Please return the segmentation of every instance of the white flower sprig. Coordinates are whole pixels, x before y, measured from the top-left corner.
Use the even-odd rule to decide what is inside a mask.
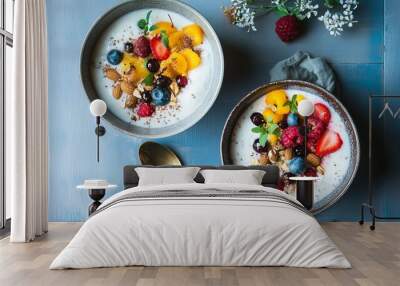
[[[231,0],[231,6],[230,11],[232,19],[233,24],[241,28],[246,28],[248,32],[251,31],[257,31],[256,27],[254,22],[255,12],[251,10],[248,6],[247,0]]]
[[[224,7],[225,14],[228,15],[232,23],[238,27],[247,29],[248,32],[253,31],[257,31],[255,24],[255,19],[256,15],[267,13],[271,11],[276,11],[280,16],[291,15],[302,21],[303,20],[318,16],[318,10],[323,6],[327,8],[323,15],[317,18],[321,21],[332,36],[339,36],[343,32],[345,27],[351,28],[357,22],[354,18],[354,12],[358,7],[359,3],[358,0],[324,0],[324,5],[315,4],[315,0],[265,0],[264,4],[262,0],[257,1],[251,0],[230,0],[231,4],[229,7]]]
[[[288,6],[287,4],[288,0],[271,0],[271,7],[274,7],[278,14],[282,15],[291,15],[295,16],[300,20],[309,19],[313,16],[317,16],[318,12],[319,5],[317,4],[314,5],[313,0],[295,0],[292,6]]]
[[[353,11],[357,10],[358,4],[358,0],[338,0],[342,8],[342,12],[334,12],[332,13],[329,9],[325,11],[324,15],[319,17],[318,19],[323,22],[325,27],[329,32],[333,36],[339,36],[344,30],[345,25],[350,28],[357,22],[354,18]]]

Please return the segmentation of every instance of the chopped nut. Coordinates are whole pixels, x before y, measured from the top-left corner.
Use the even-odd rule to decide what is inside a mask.
[[[272,150],[269,151],[268,154],[269,161],[272,163],[276,163],[278,160],[278,155],[276,151],[272,149]]]
[[[177,102],[177,98],[175,94],[171,94],[170,102],[176,103]]]
[[[179,89],[180,90],[178,85],[176,81],[173,81],[170,86],[170,88],[173,94],[176,95],[179,93]]]
[[[321,161],[321,159],[316,155],[312,153],[308,153],[306,158],[307,162],[311,164],[312,166],[316,167],[320,165]]]
[[[121,75],[114,69],[109,67],[105,67],[103,70],[104,73],[107,78],[115,82],[119,80],[121,77]]]
[[[268,165],[270,162],[269,158],[267,153],[262,153],[259,158],[258,161],[259,164],[262,165]]]
[[[135,97],[140,99],[141,98],[141,94],[138,88],[136,88],[133,92],[133,94]]]
[[[285,160],[291,160],[293,157],[293,149],[289,148],[288,148],[284,150],[284,154]]]
[[[125,104],[125,108],[133,108],[135,107],[137,102],[137,98],[132,94],[128,94],[126,98]]]
[[[318,174],[323,175],[324,175],[325,171],[324,168],[320,165],[316,167],[316,169],[318,173]]]
[[[144,92],[145,90],[144,85],[141,83],[140,82],[137,86],[137,88],[140,92]]]
[[[122,91],[129,95],[133,94],[134,88],[133,84],[130,82],[126,81],[122,81],[121,83],[121,87]]]
[[[118,98],[119,100],[122,94],[122,91],[121,87],[119,83],[118,83],[114,85],[112,92],[113,97],[118,100]]]

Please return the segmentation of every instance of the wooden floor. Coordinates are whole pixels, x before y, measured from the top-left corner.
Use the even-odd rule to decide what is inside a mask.
[[[363,286],[378,285],[387,286],[400,284],[400,223],[379,223],[375,232],[371,232],[366,225],[360,226],[356,223],[324,223],[323,227],[344,253],[352,264],[353,268],[348,270],[328,269],[308,269],[277,267],[133,267],[80,270],[48,270],[49,265],[55,256],[59,253],[80,227],[80,223],[51,223],[49,233],[44,237],[32,243],[26,244],[10,244],[7,238],[0,241],[0,286],[7,286],[27,285],[31,286],[38,285],[72,286],[79,285],[130,285],[143,286],[164,285],[169,286],[192,285],[222,285],[231,286],[240,285],[244,286],[281,285],[297,286],[306,285],[359,285]]]

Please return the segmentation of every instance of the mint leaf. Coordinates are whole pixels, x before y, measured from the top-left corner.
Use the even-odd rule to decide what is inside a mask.
[[[147,25],[147,23],[145,19],[140,19],[137,24],[138,27],[143,30]]]
[[[150,25],[149,31],[153,31],[157,29],[158,28],[157,25],[152,25],[151,27]]]
[[[161,36],[161,40],[163,43],[165,47],[169,48],[169,39],[167,34],[166,31],[162,30],[160,34]]]
[[[144,63],[144,67],[147,68],[147,64],[149,60],[149,58],[145,58]]]
[[[278,128],[279,130],[279,126],[276,124],[272,124],[268,126],[267,131],[269,133],[274,134],[274,133]]]
[[[263,127],[257,126],[253,128],[250,130],[254,133],[264,133],[265,129]]]
[[[146,16],[146,24],[149,24],[150,14],[151,16],[152,10],[148,11],[148,12]]]
[[[143,83],[148,86],[149,86],[153,84],[154,76],[154,74],[152,73],[150,73],[144,78]]]
[[[294,94],[289,102],[290,111],[293,113],[297,113],[297,94],[295,94],[295,96]]]
[[[340,1],[338,0],[325,0],[324,3],[324,5],[330,9],[334,8],[340,4]]]
[[[281,131],[279,127],[278,129],[274,130],[275,131],[271,134],[273,134],[279,137],[281,135]]]
[[[268,135],[267,133],[262,133],[259,137],[259,142],[262,147],[265,147],[266,143],[267,143]]]

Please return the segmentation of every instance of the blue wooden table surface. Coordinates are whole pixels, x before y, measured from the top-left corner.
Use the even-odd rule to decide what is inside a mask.
[[[271,14],[257,20],[258,32],[248,33],[231,25],[223,15],[221,8],[228,1],[202,0],[187,0],[186,2],[201,12],[215,29],[222,43],[226,64],[224,81],[221,92],[214,106],[202,120],[184,133],[157,141],[167,145],[176,151],[186,164],[220,164],[219,146],[221,132],[226,118],[231,109],[246,93],[269,80],[269,70],[276,62],[288,57],[300,49],[328,59],[336,72],[340,88],[337,96],[348,109],[358,127],[362,144],[362,156],[359,173],[348,193],[334,206],[317,217],[322,220],[358,220],[360,203],[367,198],[368,94],[397,93],[399,88],[397,83],[400,76],[398,67],[400,36],[396,11],[400,6],[399,1],[364,0],[355,14],[360,22],[354,28],[335,38],[329,35],[320,22],[312,21],[302,38],[290,44],[284,44],[275,36],[274,25],[277,17]],[[50,146],[49,161],[50,165],[49,214],[50,221],[78,221],[86,218],[89,199],[86,193],[74,188],[86,178],[103,178],[122,186],[122,165],[137,163],[137,148],[144,140],[125,135],[106,122],[107,133],[101,140],[101,163],[96,163],[95,138],[94,132],[95,122],[89,111],[89,104],[80,82],[79,57],[83,41],[90,27],[97,18],[120,1],[114,0],[47,0],[49,56],[49,142]],[[383,214],[399,214],[400,210],[394,203],[400,196],[392,186],[396,179],[396,174],[387,174],[387,189],[381,189],[377,196],[377,203]],[[393,152],[399,152],[392,143]]]

